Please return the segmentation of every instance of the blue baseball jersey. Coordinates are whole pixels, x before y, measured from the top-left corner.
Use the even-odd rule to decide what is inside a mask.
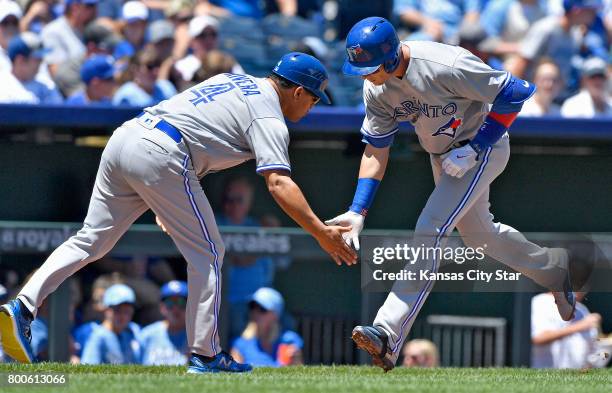
[[[167,323],[164,321],[158,321],[143,328],[140,335],[142,346],[142,364],[147,365],[182,365],[186,364],[189,350],[187,343],[187,336],[185,330],[173,334],[168,332]]]
[[[94,326],[92,331],[84,346],[81,359],[81,363],[86,364],[137,364],[141,362],[142,352],[141,344],[139,340],[140,328],[137,324],[131,322],[127,328],[118,335],[101,325]]]

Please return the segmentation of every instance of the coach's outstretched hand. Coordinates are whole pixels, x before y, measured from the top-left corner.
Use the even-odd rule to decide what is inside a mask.
[[[303,228],[315,238],[326,253],[327,252],[339,266],[343,262],[349,265],[357,264],[357,255],[344,240],[344,234],[350,232],[353,228],[347,225],[339,226],[327,226],[313,213],[299,187],[292,180],[289,172],[285,170],[271,169],[262,172],[271,195],[283,210]]]
[[[354,249],[358,251],[360,248],[359,235],[363,228],[364,224],[364,216],[350,210],[332,219],[325,221],[325,225],[339,225],[345,227],[349,227],[352,229],[349,231],[345,231],[343,234],[343,238],[348,245],[354,247]]]

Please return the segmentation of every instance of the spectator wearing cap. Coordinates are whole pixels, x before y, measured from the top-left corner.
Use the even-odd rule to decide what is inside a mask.
[[[125,57],[132,58],[135,53],[143,48],[145,43],[145,35],[147,27],[147,22],[149,15],[149,11],[146,5],[139,1],[128,1],[123,5],[121,21],[123,22],[122,32],[125,39],[119,43],[115,49],[114,56],[117,60]]]
[[[187,283],[183,281],[174,280],[165,284],[161,289],[161,296],[160,311],[164,319],[147,326],[142,331],[141,336],[141,340],[143,348],[143,354],[142,363],[146,365],[185,365],[189,351],[187,340],[185,324],[185,314],[188,292]]]
[[[177,61],[175,65],[175,69],[184,81],[192,81],[196,72],[202,65],[202,61],[210,51],[217,48],[218,42],[217,38],[219,22],[214,18],[206,15],[201,15],[192,19],[189,24],[190,48],[192,53]],[[245,72],[238,63],[235,63],[232,70],[233,73],[241,74]]]
[[[154,46],[158,54],[161,59],[168,59],[172,57],[175,42],[174,31],[174,26],[169,20],[158,20],[150,23],[148,30],[148,43]]]
[[[577,88],[575,80],[572,76],[573,71],[572,60],[579,55],[580,47],[580,41],[576,37],[580,35],[579,30],[582,25],[588,26],[592,23],[601,4],[599,0],[564,0],[564,13],[560,15],[547,17],[539,20],[533,24],[519,44],[518,55],[512,61],[507,63],[507,70],[518,77],[525,79],[533,79],[534,70],[539,58],[550,57],[560,68],[562,77],[566,84],[565,96]]]
[[[88,105],[92,104],[103,105],[112,105],[112,97],[116,88],[114,59],[108,55],[94,55],[85,61],[82,66],[80,73],[82,81],[85,83],[85,88],[77,92],[68,98],[65,103],[68,105]]]
[[[0,72],[0,102],[11,103],[26,103],[35,104],[39,103],[48,104],[59,104],[64,100],[57,89],[50,89],[44,84],[34,79],[39,69],[42,59],[45,54],[41,41],[34,33],[26,32],[12,38],[8,47],[8,53],[13,69]]]
[[[582,69],[582,90],[577,94],[567,99],[563,104],[561,108],[561,115],[565,117],[571,117],[594,118],[612,116],[612,99],[607,89],[607,84],[609,79],[606,61],[596,57],[585,60]]]
[[[11,0],[0,0],[0,72],[11,69],[12,66],[7,51],[10,40],[15,36],[19,34],[19,21],[22,16],[22,11],[19,5],[15,2]]]
[[[167,99],[176,94],[176,90],[172,83],[166,79],[159,79],[159,72],[162,61],[157,54],[154,47],[148,46],[137,54],[129,64],[127,80],[130,80],[125,83],[118,89],[113,98],[113,104],[118,105],[127,105],[139,107],[144,107],[154,105],[163,100]]]
[[[139,340],[140,328],[131,321],[134,313],[135,295],[131,288],[123,284],[115,284],[104,291],[103,302],[105,308],[103,322],[99,325],[95,326],[85,344],[82,352],[81,363],[86,364],[129,364],[140,363],[142,350]]]
[[[236,361],[249,363],[254,366],[277,367],[303,364],[302,350],[303,346],[303,340],[297,333],[289,330],[282,330],[280,322],[284,307],[284,300],[279,292],[272,288],[262,287],[255,292],[249,305],[249,323],[241,336],[234,341],[231,351],[231,355]]]
[[[71,59],[81,59],[85,56],[86,48],[83,42],[83,36],[85,28],[88,24],[96,18],[97,12],[97,4],[98,0],[66,0],[64,15],[58,18],[44,27],[41,34],[45,48],[49,48],[50,52],[45,59],[50,66],[51,74],[56,75],[58,65]]]
[[[556,116],[560,115],[560,106],[554,103],[563,88],[563,83],[559,68],[552,60],[546,58],[541,60],[536,68],[533,81],[537,88],[535,94],[524,103],[518,116],[529,116],[534,117],[547,116],[551,115]]]
[[[84,90],[85,86],[81,78],[81,68],[85,60],[94,55],[112,55],[115,47],[120,39],[107,27],[96,21],[91,23],[85,28],[83,40],[86,48],[86,55],[82,58],[74,58],[62,63],[57,66],[57,71],[54,77],[55,82],[65,97],[70,97],[80,91]]]
[[[184,57],[189,49],[190,39],[188,30],[189,24],[194,15],[194,6],[192,0],[170,0],[165,9],[165,18],[173,24],[174,28],[174,33],[175,43],[173,53],[173,58],[180,59]]]
[[[456,34],[459,27],[464,20],[470,23],[477,23],[479,18],[480,4],[480,0],[431,0],[427,1],[409,0],[395,0],[393,3],[393,13],[398,16],[402,23],[417,30],[407,38],[411,40],[424,40],[451,43],[456,43]]]

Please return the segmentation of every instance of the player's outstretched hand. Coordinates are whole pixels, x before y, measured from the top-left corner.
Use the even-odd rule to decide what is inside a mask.
[[[477,159],[477,152],[468,144],[462,147],[456,148],[447,153],[443,157],[442,168],[448,175],[460,178],[468,171],[476,165]]]
[[[349,231],[344,233],[343,237],[347,244],[354,247],[354,249],[358,251],[360,248],[359,235],[363,228],[364,224],[364,216],[350,210],[332,219],[325,221],[325,225],[331,225],[350,226],[353,228]]]
[[[357,255],[353,249],[351,249],[345,241],[343,235],[353,229],[349,226],[327,226],[316,238],[322,248],[330,255],[337,265],[341,266],[343,262],[350,266],[357,263]]]

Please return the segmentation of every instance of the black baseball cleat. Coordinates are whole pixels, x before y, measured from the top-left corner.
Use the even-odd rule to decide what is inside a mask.
[[[373,364],[381,368],[386,372],[393,370],[395,362],[390,359],[391,354],[388,347],[388,335],[383,330],[373,326],[356,326],[352,332],[352,339],[360,349],[364,350],[369,353],[372,358]]]

